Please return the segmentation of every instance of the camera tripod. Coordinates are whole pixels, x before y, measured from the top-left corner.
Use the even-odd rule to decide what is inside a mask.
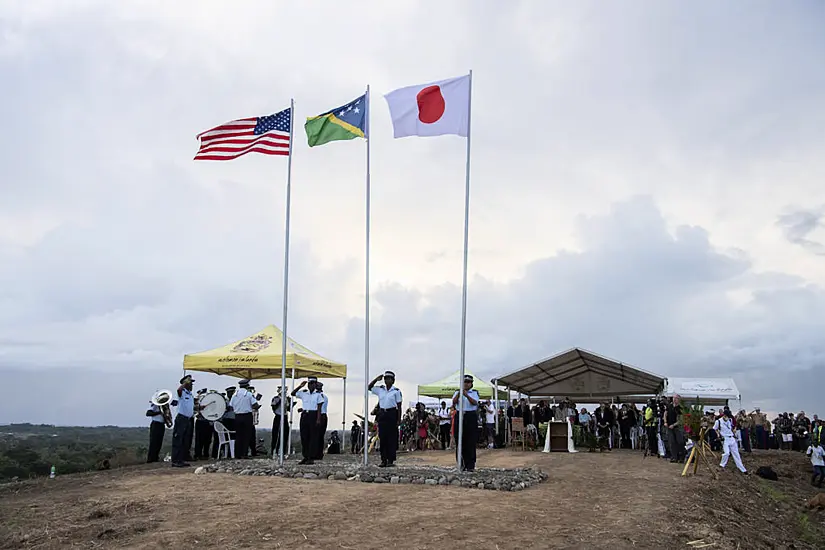
[[[693,475],[697,474],[699,462],[700,457],[701,458],[715,479],[719,479],[717,473],[711,464],[708,455],[712,456],[715,462],[717,458],[715,454],[711,449],[710,446],[705,440],[707,428],[701,427],[699,439],[695,443],[687,460],[681,475],[686,476],[690,475],[688,471],[692,463],[693,465]]]

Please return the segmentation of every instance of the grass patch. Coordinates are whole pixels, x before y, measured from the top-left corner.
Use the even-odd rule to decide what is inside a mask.
[[[818,538],[812,525],[811,524],[808,514],[803,512],[798,517],[798,527],[800,534],[800,538],[805,542],[813,544],[817,542]]]
[[[761,487],[763,492],[772,499],[777,502],[784,502],[787,500],[787,496],[783,493],[772,486],[770,482],[762,480]]]

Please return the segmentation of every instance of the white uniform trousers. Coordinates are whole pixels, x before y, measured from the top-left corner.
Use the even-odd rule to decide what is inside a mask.
[[[733,437],[725,437],[723,441],[723,453],[720,465],[723,469],[725,467],[731,454],[737,467],[743,474],[746,470],[742,462],[739,451],[737,440]]]

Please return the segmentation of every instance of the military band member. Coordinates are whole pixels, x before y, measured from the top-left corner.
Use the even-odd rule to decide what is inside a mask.
[[[180,385],[177,392],[178,397],[177,412],[174,422],[172,448],[172,467],[187,467],[186,458],[192,445],[194,408],[194,398],[192,394],[193,385],[195,381],[189,374],[180,379]]]
[[[257,444],[258,442],[256,424],[257,426],[257,413],[253,411],[253,422],[250,435],[249,446],[250,452],[253,457],[257,456]],[[262,395],[257,393],[254,387],[250,385],[246,388],[254,397],[257,402],[261,399]],[[256,411],[260,408],[260,404],[258,407],[252,410]]]
[[[291,398],[287,396],[284,403],[284,418],[283,429],[281,426],[281,403],[283,388],[279,386],[276,394],[271,401],[271,405],[274,415],[272,431],[271,452],[273,458],[278,455],[280,448],[280,438],[283,437],[284,445],[284,456],[290,452],[288,446],[290,425],[289,424],[289,414],[291,409],[294,404]]]
[[[146,412],[146,416],[151,418],[150,427],[150,439],[147,459],[147,463],[159,462],[159,455],[163,442],[166,427],[162,409],[150,401],[150,407]]]
[[[473,387],[474,378],[470,375],[464,375],[463,386],[461,391],[455,391],[453,398],[453,404],[458,412],[460,411],[459,398],[463,399],[463,408],[464,412],[462,421],[463,427],[461,445],[462,453],[460,464],[462,471],[474,471],[476,462],[476,448],[478,436],[478,412],[479,394]],[[456,448],[456,455],[458,452],[458,448]]]
[[[236,433],[235,454],[235,458],[247,459],[254,435],[254,425],[252,411],[261,408],[255,397],[248,389],[250,382],[247,378],[239,381],[239,389],[232,397],[230,404],[235,414],[235,429]]]
[[[327,412],[329,399],[326,394],[323,393],[323,383],[319,381],[316,384],[316,391],[318,402],[320,406],[320,422],[317,426],[315,437],[315,449],[313,458],[317,460],[321,460],[323,459],[325,444],[325,438],[328,422]]]
[[[391,467],[395,463],[399,437],[398,428],[401,417],[402,394],[400,390],[394,386],[395,376],[393,372],[388,370],[383,374],[384,386],[374,386],[382,378],[381,374],[369,383],[368,389],[378,397],[378,409],[377,419],[381,459],[380,467]]]
[[[195,418],[194,441],[194,460],[209,459],[210,447],[214,430],[212,422],[203,417],[201,411],[196,411]],[[201,398],[209,391],[205,388],[198,391],[198,396]]]
[[[318,400],[318,394],[315,393],[317,380],[317,377],[308,377],[307,381],[302,381],[298,387],[294,389],[291,395],[300,399],[302,403],[302,410],[300,418],[300,431],[302,459],[298,464],[313,464],[313,444],[318,425],[320,424],[320,404]],[[307,385],[307,389],[302,388]]]

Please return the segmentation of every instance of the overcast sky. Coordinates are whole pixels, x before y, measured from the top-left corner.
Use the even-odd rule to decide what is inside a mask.
[[[281,321],[286,159],[253,154],[231,162],[193,162],[197,133],[228,120],[277,112],[296,100],[296,123],[372,91],[372,374],[393,368],[407,397],[415,395],[415,385],[439,379],[458,368],[465,142],[458,137],[394,140],[383,92],[474,71],[472,181],[467,368],[486,380],[576,345],[665,376],[731,376],[749,406],[823,413],[820,388],[825,377],[825,70],[825,6],[820,2],[552,2],[430,1],[350,2],[335,7],[297,2],[7,1],[0,6],[0,379],[7,395],[0,403],[0,422],[142,425],[146,402],[156,389],[176,387],[185,353],[216,347]],[[299,132],[293,161],[290,336],[322,354],[349,364],[349,412],[361,412],[364,362],[364,141],[339,142],[310,150]],[[340,382],[330,381],[332,426],[340,424]],[[232,380],[201,375],[197,387],[223,388]],[[268,401],[276,382],[257,384]]]

